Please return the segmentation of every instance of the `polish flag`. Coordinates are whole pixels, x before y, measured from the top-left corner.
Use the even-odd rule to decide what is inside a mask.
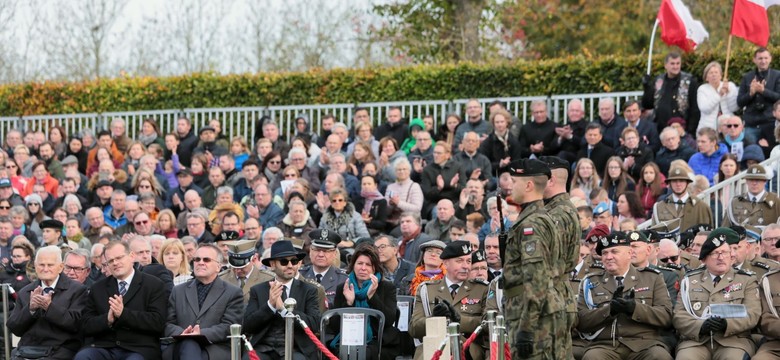
[[[731,30],[730,34],[744,39],[759,46],[765,47],[768,44],[770,29],[768,20],[767,9],[771,6],[780,4],[780,0],[735,0],[733,8]]]
[[[660,7],[657,17],[662,31],[662,40],[669,45],[677,46],[687,52],[691,52],[709,36],[709,35],[701,22],[693,18],[688,8],[683,4],[682,0],[663,0]],[[771,0],[775,2],[780,0]]]

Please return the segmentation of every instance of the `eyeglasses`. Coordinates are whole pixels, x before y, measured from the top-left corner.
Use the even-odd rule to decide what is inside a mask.
[[[345,199],[331,199],[330,201],[333,203],[340,203],[345,202]]]
[[[0,206],[0,210],[7,210],[11,208],[10,206]]]
[[[660,258],[659,261],[666,263],[671,262],[669,261],[675,262],[679,259],[679,255],[675,255],[677,256],[673,256],[662,258]]]
[[[382,250],[387,249],[385,248],[390,248],[395,247],[389,244],[383,244],[378,246],[377,245],[377,249]]]
[[[152,187],[149,185],[139,185],[138,187],[142,189],[148,189]]]
[[[768,237],[761,240],[764,242],[769,243],[774,243],[780,240],[780,237]],[[3,208],[1,207],[0,207],[1,210]]]
[[[294,173],[290,173],[288,174],[284,174],[284,178],[296,178],[297,176],[298,175]]]
[[[141,225],[145,225],[149,224],[149,220],[144,220],[140,221],[136,221],[135,224],[136,226]]]
[[[106,261],[106,264],[111,265],[116,264],[114,263],[120,262],[128,255],[124,254],[117,257]]]
[[[737,128],[741,126],[740,124],[726,124],[725,127],[730,128]]]
[[[67,265],[64,266],[64,271],[67,272],[82,272],[88,269],[84,267],[74,267]]]
[[[36,203],[28,203],[27,206],[40,206],[40,204]]]
[[[201,262],[205,263],[207,264],[215,261],[216,260],[208,257],[194,257],[193,260],[194,263]]]
[[[296,265],[301,261],[297,258],[292,258],[294,259],[279,259],[277,260],[281,266],[286,266],[289,264]]]
[[[439,249],[429,248],[425,250],[425,253],[439,255],[441,255],[443,251]]]
[[[8,168],[17,168],[17,166],[13,164],[9,164],[4,167]]]
[[[729,257],[731,256],[731,252],[727,251],[724,251],[720,252],[713,252],[709,254],[715,258]]]
[[[271,160],[270,159],[269,164],[279,164],[282,162],[279,160]]]

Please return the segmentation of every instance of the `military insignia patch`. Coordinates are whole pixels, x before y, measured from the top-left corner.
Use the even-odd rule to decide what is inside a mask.
[[[462,248],[463,254],[466,255],[470,253],[470,249],[469,246],[465,245]]]
[[[605,238],[602,238],[601,241],[603,246],[608,246],[609,244],[609,240]]]
[[[635,232],[632,232],[630,236],[631,240],[634,241],[635,241],[639,240],[639,234]]]
[[[524,228],[523,231],[523,235],[526,236],[533,235],[534,233],[534,232],[533,228]]]
[[[697,302],[693,304],[693,309],[697,311],[701,309],[701,305],[702,306],[700,302]]]
[[[530,255],[535,253],[536,247],[536,246],[535,242],[528,242],[527,244],[526,242],[524,249],[526,253]]]
[[[328,231],[327,229],[323,229],[321,232],[320,237],[321,240],[327,241],[328,237]]]

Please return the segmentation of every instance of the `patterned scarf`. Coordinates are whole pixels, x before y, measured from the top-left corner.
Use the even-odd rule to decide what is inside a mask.
[[[419,265],[415,270],[415,275],[411,282],[410,289],[410,294],[415,297],[416,291],[419,285],[427,281],[443,279],[446,274],[446,271],[442,265],[440,265],[438,270],[425,270],[425,265]]]

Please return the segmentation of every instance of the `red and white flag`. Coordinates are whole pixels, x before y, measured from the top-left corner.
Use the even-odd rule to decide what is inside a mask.
[[[763,47],[767,46],[770,34],[770,30],[767,12],[767,8],[771,6],[780,4],[780,0],[735,0],[733,9],[731,29],[731,34]]]
[[[687,52],[691,52],[709,36],[701,21],[694,20],[689,10],[682,2],[682,0],[663,0],[658,13],[657,18],[661,27],[662,34],[661,39],[669,45],[677,46]]]

